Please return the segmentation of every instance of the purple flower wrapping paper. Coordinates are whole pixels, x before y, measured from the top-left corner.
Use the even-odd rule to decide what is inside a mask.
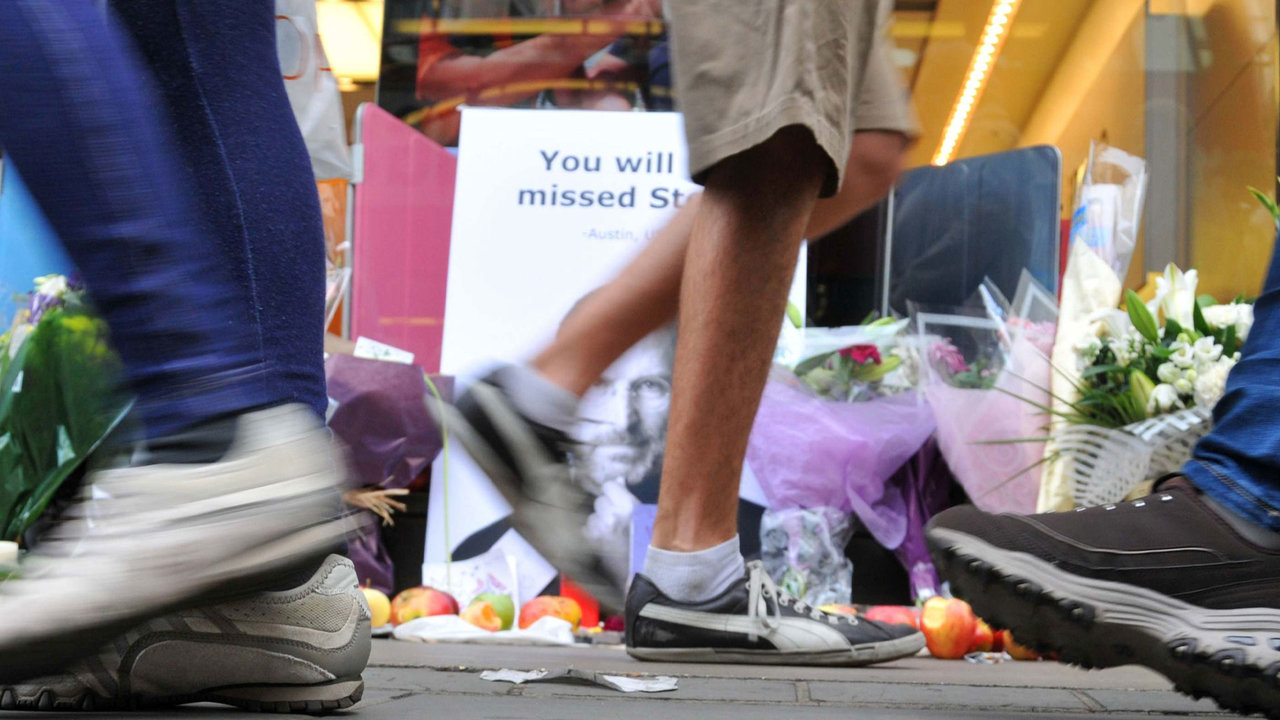
[[[435,458],[442,446],[440,432],[426,412],[424,401],[437,402],[428,389],[421,369],[415,366],[334,354],[326,362],[327,394],[339,404],[329,421],[329,427],[346,446],[355,472],[355,484],[361,486],[378,486],[389,489],[407,487]],[[446,402],[451,401],[453,386],[452,377],[432,376],[433,381]]]

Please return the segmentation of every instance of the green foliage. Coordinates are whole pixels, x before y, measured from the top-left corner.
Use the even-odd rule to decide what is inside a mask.
[[[0,350],[0,539],[16,539],[37,519],[62,483],[121,421],[132,403],[119,393],[120,363],[108,346],[105,323],[79,310],[56,309],[48,311],[11,359],[7,351]]]
[[[947,383],[957,388],[972,389],[988,389],[994,387],[999,375],[999,363],[990,361],[986,358],[982,358],[974,362],[968,369],[956,373],[947,378]]]
[[[798,329],[803,327],[804,323],[799,308],[792,302],[788,300],[786,307],[786,314],[788,319],[794,327]]]
[[[1268,194],[1252,186],[1248,186],[1248,190],[1271,215],[1275,224],[1280,225],[1280,205]],[[1280,182],[1280,177],[1276,179]]]
[[[1127,290],[1125,296],[1126,307],[1131,321],[1136,331],[1151,343],[1156,344],[1160,343],[1159,328],[1155,318],[1137,294],[1131,290]]]

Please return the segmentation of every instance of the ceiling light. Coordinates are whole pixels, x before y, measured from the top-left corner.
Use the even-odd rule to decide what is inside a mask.
[[[939,146],[932,160],[933,165],[944,165],[954,159],[955,153],[968,128],[970,120],[989,79],[1021,0],[995,0],[981,35],[981,39],[975,51],[956,99],[947,119]]]

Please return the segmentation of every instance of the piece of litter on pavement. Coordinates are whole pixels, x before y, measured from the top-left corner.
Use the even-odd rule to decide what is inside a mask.
[[[510,682],[516,684],[535,682],[574,682],[591,684],[623,692],[661,692],[677,690],[677,679],[669,676],[649,676],[639,677],[611,675],[572,668],[562,670],[550,671],[543,669],[532,671],[520,671],[508,669],[493,671],[485,671],[480,674],[481,679],[488,681]]]

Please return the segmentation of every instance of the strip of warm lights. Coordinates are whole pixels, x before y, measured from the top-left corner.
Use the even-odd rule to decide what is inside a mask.
[[[981,35],[981,39],[964,78],[964,83],[947,120],[940,144],[931,163],[939,166],[944,165],[952,160],[968,128],[972,116],[983,93],[1012,23],[1021,0],[996,0]]]

